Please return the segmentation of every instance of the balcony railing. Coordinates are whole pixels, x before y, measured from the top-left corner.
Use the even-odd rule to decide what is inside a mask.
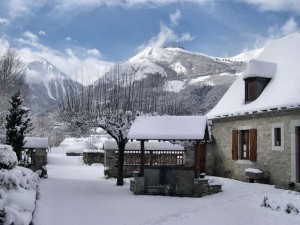
[[[149,151],[145,151],[144,156],[145,162],[144,160],[144,165],[147,166],[147,165],[152,166],[159,166],[163,165],[168,166],[177,165],[184,165],[184,151],[178,150],[174,151],[174,150],[153,150]],[[142,153],[138,150],[126,150],[124,156],[124,166],[140,165],[140,160],[141,158],[140,153]],[[118,153],[116,153],[116,164],[118,157]]]

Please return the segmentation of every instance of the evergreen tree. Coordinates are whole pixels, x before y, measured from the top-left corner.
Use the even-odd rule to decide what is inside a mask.
[[[21,155],[22,148],[24,145],[24,136],[29,124],[30,120],[31,120],[28,116],[29,109],[27,108],[21,107],[22,102],[20,90],[13,95],[12,99],[9,103],[11,104],[11,108],[9,109],[9,113],[6,117],[6,144],[11,145],[16,153],[19,162],[22,158],[22,153]]]

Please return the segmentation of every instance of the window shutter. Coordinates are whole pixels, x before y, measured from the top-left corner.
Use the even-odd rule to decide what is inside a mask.
[[[257,130],[255,129],[251,129],[250,132],[250,161],[255,162],[257,161]]]
[[[238,160],[238,130],[233,130],[232,133],[232,159],[234,160]]]

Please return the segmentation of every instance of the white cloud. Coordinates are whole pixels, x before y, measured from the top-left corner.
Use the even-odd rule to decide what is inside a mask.
[[[177,26],[178,22],[181,17],[181,12],[178,8],[175,12],[169,15],[172,27],[173,26]]]
[[[298,24],[295,21],[291,16],[285,23],[280,26],[277,25],[269,27],[267,30],[267,34],[268,35],[264,36],[257,34],[244,34],[245,39],[249,40],[245,47],[248,49],[255,49],[264,48],[275,40],[280,38],[284,36],[295,32],[299,30]]]
[[[100,50],[98,50],[94,48],[93,49],[89,49],[86,51],[88,55],[95,56],[96,57],[100,57],[101,55],[99,51]]]
[[[72,39],[69,35],[68,37],[65,37],[65,41],[72,41]]]
[[[19,45],[17,49],[20,56],[26,65],[27,64],[38,59],[42,58],[46,59],[56,66],[63,72],[68,75],[73,79],[84,84],[90,84],[107,72],[113,64],[112,62],[99,60],[99,58],[94,55],[88,54],[85,48],[78,47],[74,49],[67,49],[63,52],[52,49],[40,43],[31,32],[24,32],[22,36],[16,40]],[[0,38],[0,53],[5,51],[9,46],[9,41],[4,38]],[[95,53],[97,51],[91,51]]]
[[[295,32],[299,29],[298,26],[297,22],[295,22],[295,20],[291,17],[280,29],[283,35],[287,35]],[[300,5],[300,2],[299,3]]]
[[[300,13],[300,5],[299,0],[237,0],[235,1],[244,2],[248,4],[257,6],[260,10],[267,11],[284,11],[291,12]]]
[[[21,0],[9,0],[2,4],[3,7],[7,8],[8,12],[8,13],[11,18],[20,17],[26,14],[30,14],[35,12],[35,11],[39,9],[45,5],[47,1],[45,0],[25,0],[27,1]]]
[[[37,42],[39,40],[38,36],[29,31],[25,31],[27,32],[22,33],[22,36],[28,39],[32,42]]]
[[[138,8],[142,7],[151,8],[161,7],[172,4],[177,3],[193,3],[201,5],[207,3],[216,1],[218,0],[183,0],[185,1],[179,0],[88,0],[90,1],[84,0],[57,0],[55,6],[53,10],[56,16],[64,16],[67,12],[69,16],[74,16],[79,15],[88,11],[94,10],[95,8],[104,7],[115,7],[117,6],[127,8]]]
[[[46,36],[46,32],[42,30],[41,30],[37,33],[41,36]]]
[[[269,27],[267,32],[268,32],[269,37],[267,38],[272,39],[277,39],[281,37],[295,32],[299,30],[299,28],[297,22],[291,16],[280,28],[278,25]]]
[[[4,38],[0,38],[0,55],[2,55],[4,51],[10,47],[10,46],[9,42],[5,39]]]
[[[154,37],[152,37],[148,43],[142,45],[138,48],[139,50],[143,49],[147,47],[162,47],[167,44],[170,43],[174,42],[178,43],[179,42],[183,42],[190,41],[194,39],[189,33],[183,33],[179,35],[175,34],[173,30],[165,25],[166,24],[161,23],[160,27],[160,31],[158,35]]]
[[[0,25],[9,25],[9,20],[6,18],[0,18]]]

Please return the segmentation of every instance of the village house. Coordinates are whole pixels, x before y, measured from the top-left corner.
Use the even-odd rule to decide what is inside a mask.
[[[249,62],[245,71],[229,89],[219,102],[206,116],[212,121],[211,131],[213,143],[208,145],[207,165],[207,173],[247,181],[258,181],[267,182],[282,187],[295,187],[300,184],[300,62],[300,33],[298,32],[275,41],[268,46],[256,59]],[[251,171],[257,175],[252,176]]]
[[[207,118],[203,116],[141,116],[136,119],[131,127],[127,137],[136,140],[140,142],[140,157],[139,176],[135,176],[134,180],[131,180],[130,189],[136,194],[161,194],[181,196],[191,196],[200,197],[204,195],[212,194],[221,191],[221,185],[215,184],[204,177],[205,167],[205,156],[206,142],[209,141],[207,122]],[[171,159],[170,161],[162,159],[156,163],[148,163],[146,159],[147,142],[156,141],[164,142],[179,143],[184,146],[183,154],[175,154],[175,163],[172,163],[172,155],[162,151],[160,158]],[[201,178],[199,179],[200,174]]]
[[[47,151],[48,151],[50,147],[49,146],[48,138],[30,137],[25,137],[24,142],[25,143],[23,147],[25,155],[24,162],[27,166],[29,168],[33,170],[34,171],[38,170],[42,170],[45,165],[46,167],[47,161]]]

